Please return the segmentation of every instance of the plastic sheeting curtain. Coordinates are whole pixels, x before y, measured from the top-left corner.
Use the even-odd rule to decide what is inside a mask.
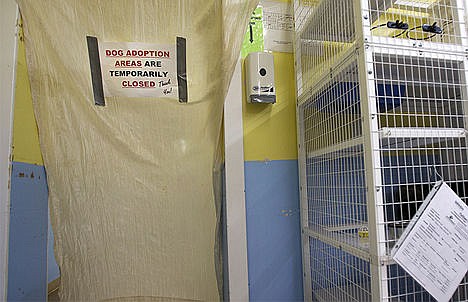
[[[24,20],[28,65],[41,146],[48,177],[52,223],[55,236],[55,254],[61,270],[61,284],[60,295],[62,300],[86,301],[111,299],[126,300],[196,300],[211,301],[220,299],[216,259],[219,212],[215,192],[219,190],[214,172],[217,164],[223,101],[249,17],[256,4],[254,0],[114,0],[110,1],[84,0],[17,0]],[[86,35],[95,36],[101,41],[127,41],[164,44],[174,43],[176,36],[186,37],[187,43],[188,104],[164,98],[107,98],[105,107],[94,106],[86,39]]]

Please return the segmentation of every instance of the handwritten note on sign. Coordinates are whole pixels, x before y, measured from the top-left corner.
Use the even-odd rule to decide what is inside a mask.
[[[119,96],[130,97],[159,97],[178,98],[177,67],[176,45],[164,45],[130,42],[99,42],[101,67],[104,92],[105,97]]]

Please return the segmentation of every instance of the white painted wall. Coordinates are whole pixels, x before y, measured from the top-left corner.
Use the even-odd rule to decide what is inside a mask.
[[[246,223],[245,196],[244,161],[243,132],[242,97],[241,59],[239,59],[234,72],[226,99],[224,110],[225,144],[225,168],[226,190],[226,212],[228,261],[229,295],[230,301],[249,301],[248,273],[247,250]]]
[[[1,0],[0,9],[0,112],[0,300],[6,301],[7,276],[8,272],[8,230],[10,214],[10,205],[9,201],[10,190],[9,186],[11,162],[10,160],[12,131],[13,107],[15,80],[17,37],[17,31],[18,9],[14,0]]]

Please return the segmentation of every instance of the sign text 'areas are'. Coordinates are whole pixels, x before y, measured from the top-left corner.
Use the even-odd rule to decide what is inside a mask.
[[[114,96],[135,97],[161,97],[178,98],[177,71],[177,57],[175,45],[164,45],[130,42],[99,42],[104,93],[106,97]]]

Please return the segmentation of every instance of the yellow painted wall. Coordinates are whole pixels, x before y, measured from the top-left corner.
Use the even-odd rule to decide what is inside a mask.
[[[17,62],[15,96],[13,130],[13,161],[42,165],[43,165],[42,157],[39,145],[38,132],[35,117],[33,112],[32,99],[29,80],[27,70],[25,49],[22,28],[21,24],[18,42],[18,57]]]
[[[297,159],[296,117],[296,94],[294,66],[294,57],[292,53],[274,53],[275,81],[277,96],[277,100],[276,104],[250,104],[246,102],[245,84],[243,85],[244,89],[243,96],[244,140],[244,156],[246,161],[283,160]]]

